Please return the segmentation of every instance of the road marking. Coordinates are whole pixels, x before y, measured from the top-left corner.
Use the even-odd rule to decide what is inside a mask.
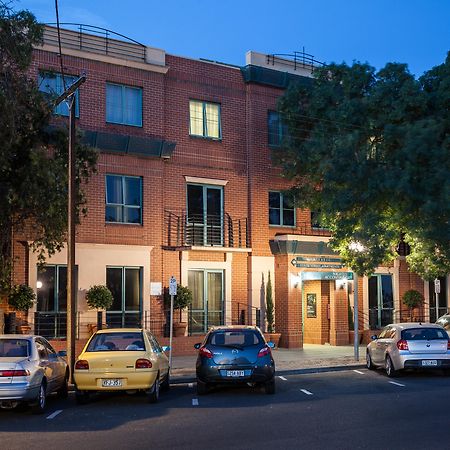
[[[313,395],[313,393],[305,389],[301,389],[301,393],[302,392],[307,395]]]
[[[354,372],[359,374],[363,374],[365,373],[358,370],[353,370]]]
[[[188,383],[188,387],[191,388],[193,388],[193,383]]]
[[[287,378],[283,377],[284,376],[279,376],[280,379],[284,381],[287,381]]]
[[[53,419],[63,411],[64,410],[57,410],[51,414],[50,415],[45,418],[47,419]]]
[[[198,406],[199,404],[198,400],[197,398],[193,398],[192,401],[192,406]]]
[[[397,386],[404,387],[405,387],[405,385],[394,381],[389,381],[389,383],[390,383]]]

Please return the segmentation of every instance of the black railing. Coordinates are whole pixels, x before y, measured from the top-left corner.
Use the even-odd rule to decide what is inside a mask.
[[[262,328],[261,326],[264,322],[265,318],[263,317],[263,313],[261,309],[244,303],[237,303],[237,308],[233,310],[232,323],[238,325],[253,325]]]
[[[306,69],[313,71],[315,67],[323,66],[325,64],[315,59],[313,55],[307,53],[303,50],[304,51],[295,51],[289,54],[273,54],[267,55],[267,64],[275,65],[283,65],[293,69],[293,70]]]
[[[42,336],[48,339],[55,339],[66,338],[67,334],[67,312],[34,312],[34,333],[38,335]],[[77,322],[77,326],[79,322],[79,315],[78,313]]]
[[[165,211],[165,222],[167,233],[166,243],[168,247],[195,246],[215,246],[237,248],[245,248],[249,247],[248,236],[248,223],[246,218],[233,220],[229,214],[225,213],[221,215],[200,215],[180,213],[178,214],[171,211]]]

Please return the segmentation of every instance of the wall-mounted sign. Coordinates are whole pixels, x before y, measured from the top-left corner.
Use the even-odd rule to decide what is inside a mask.
[[[291,260],[291,264],[296,267],[299,268],[342,268],[341,259],[339,258],[328,257],[316,256],[297,256]]]
[[[314,293],[308,293],[306,296],[307,316],[307,318],[313,318],[317,317],[317,295]]]
[[[162,283],[160,282],[151,282],[150,285],[150,295],[157,296],[163,295],[162,294]]]
[[[322,268],[340,269],[344,267],[342,264],[324,264],[304,263],[297,263],[296,262],[295,267],[300,268],[317,268],[324,269]]]
[[[341,258],[337,258],[320,256],[296,256],[293,260],[293,261],[297,261],[318,262],[333,262],[337,263],[341,262]]]
[[[303,281],[316,280],[353,280],[353,272],[332,272],[326,271],[328,272],[322,271],[324,272],[302,272],[301,275]]]

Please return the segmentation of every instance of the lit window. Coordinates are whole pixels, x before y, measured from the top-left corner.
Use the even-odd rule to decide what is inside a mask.
[[[44,72],[39,74],[39,90],[44,93],[48,94],[51,100],[55,99],[65,91],[64,86],[63,78],[60,73]],[[69,104],[65,101],[63,101],[55,107],[53,113],[57,115],[69,116]],[[78,77],[72,76],[64,75],[64,79],[66,84],[66,88],[68,87],[76,81]],[[79,117],[79,93],[78,89],[75,93],[75,113],[76,117]]]
[[[290,201],[280,192],[269,192],[269,225],[290,226],[295,226],[295,209]]]
[[[106,203],[105,218],[106,222],[111,222],[137,224],[142,224],[142,182],[141,178],[137,177],[114,175],[106,175]]]
[[[221,139],[220,112],[220,105],[218,104],[204,102],[191,100],[189,104],[190,108],[190,135],[214,139]]]
[[[142,89],[138,88],[115,84],[107,83],[106,86],[106,122],[113,123],[142,127]]]

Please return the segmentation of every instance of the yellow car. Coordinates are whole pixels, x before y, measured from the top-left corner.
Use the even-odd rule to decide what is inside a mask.
[[[169,348],[160,346],[155,338],[149,331],[134,328],[126,329],[106,329],[97,331],[89,340],[76,361],[74,373],[76,399],[78,403],[86,403],[91,393],[105,391],[129,391],[142,390],[146,392],[150,403],[156,403],[159,398],[160,389],[165,390],[169,389],[169,361],[165,353]]]

